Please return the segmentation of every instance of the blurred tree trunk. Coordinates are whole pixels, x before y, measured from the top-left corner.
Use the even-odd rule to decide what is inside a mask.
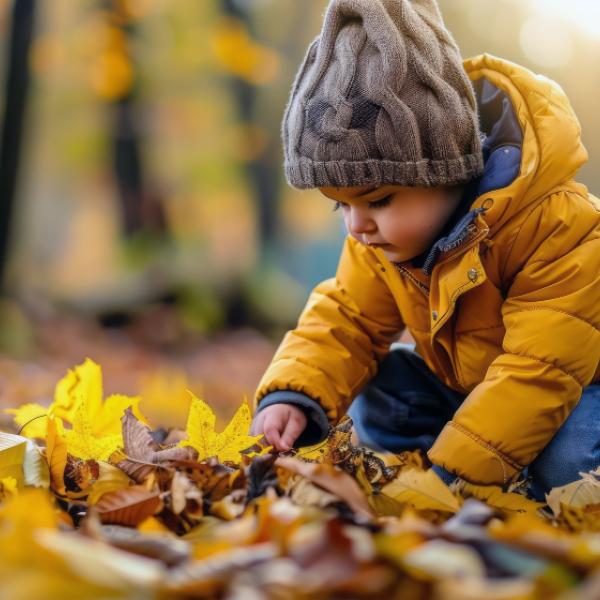
[[[133,73],[131,85],[113,100],[110,105],[112,124],[113,167],[122,213],[123,234],[127,237],[132,237],[141,232],[159,234],[165,233],[165,217],[160,197],[148,187],[146,174],[143,167],[142,150],[143,141],[140,133],[139,116],[139,102],[135,69],[135,62],[130,50],[132,38],[136,35],[136,25],[127,12],[125,3],[121,0],[108,0],[106,7],[110,25],[121,30],[125,39],[125,51]]]
[[[0,277],[3,285],[9,251],[11,227],[18,180],[19,167],[30,78],[29,69],[29,52],[33,35],[36,0],[14,0],[12,7],[10,34],[8,45],[5,90],[5,102],[0,143]]]
[[[265,254],[272,250],[276,239],[279,208],[278,204],[279,172],[278,166],[268,160],[269,148],[274,140],[269,139],[265,152],[246,163],[246,168],[257,211],[260,262],[265,258]],[[251,124],[256,121],[255,108],[257,97],[257,89],[255,85],[239,77],[231,76],[230,82],[234,95],[240,120],[244,124]],[[253,38],[257,38],[249,11],[239,3],[234,0],[221,0],[223,13],[227,16],[238,19],[245,27]]]

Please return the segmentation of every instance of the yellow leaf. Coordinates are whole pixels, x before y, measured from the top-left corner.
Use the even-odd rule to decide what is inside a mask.
[[[27,439],[17,435],[0,432],[0,477],[13,477],[16,481],[18,488],[21,489],[24,484],[24,479],[23,466]]]
[[[84,460],[90,459],[107,461],[111,454],[116,450],[121,447],[123,443],[121,434],[97,435],[94,430],[87,401],[84,397],[75,414],[73,422],[73,428],[66,431],[66,436],[68,452],[73,455]],[[120,416],[114,415],[115,420]]]
[[[148,424],[146,420],[139,410],[140,397],[130,397],[123,395],[111,395],[102,403],[97,413],[93,417],[93,429],[96,434],[101,435],[120,434],[122,429],[121,418],[127,408],[131,407],[134,414],[139,421],[148,426]]]
[[[57,493],[62,495],[66,494],[64,479],[64,473],[67,461],[67,447],[63,425],[61,420],[55,417],[49,417],[48,422],[46,442],[46,460],[49,466],[50,474],[51,488]]]
[[[488,505],[505,511],[514,512],[524,512],[533,514],[537,514],[538,510],[546,505],[545,503],[532,501],[523,495],[514,492],[510,493],[503,492],[500,486],[486,485],[487,486],[476,485],[461,480],[456,490],[465,497],[472,496],[487,503]]]
[[[55,508],[52,496],[45,490],[37,488],[30,488],[23,490],[20,494],[9,499],[4,503],[0,505],[0,563],[5,561],[16,562],[31,561],[34,534],[37,529],[44,528],[56,528],[58,524],[58,514],[59,510]]]
[[[429,469],[424,471],[412,468],[402,469],[394,480],[382,488],[381,493],[399,502],[408,503],[418,509],[426,509],[443,511],[455,513],[460,509],[461,504],[459,500],[436,474],[433,470]]]
[[[94,415],[100,408],[102,400],[102,376],[100,366],[88,358],[82,364],[77,366],[58,382],[55,389],[54,401],[49,408],[49,412],[72,424],[79,405],[82,398],[86,398],[89,412]]]
[[[192,399],[186,430],[189,438],[180,442],[178,446],[191,446],[199,452],[198,461],[204,460],[215,455],[220,462],[230,461],[238,463],[241,459],[240,452],[255,444],[263,435],[249,436],[248,432],[251,424],[251,413],[246,399],[242,404],[221,434],[214,431],[216,419],[210,407],[203,401],[195,396],[190,392]]]
[[[46,435],[47,420],[46,416],[48,412],[48,408],[34,403],[27,403],[15,408],[4,409],[4,412],[15,415],[14,422],[21,428],[20,435],[30,438],[37,438],[44,439]]]
[[[129,406],[140,421],[146,423],[138,408],[139,398],[120,395],[113,395],[102,401],[102,374],[100,366],[87,358],[84,363],[75,367],[56,386],[55,399],[48,409],[49,417],[57,417],[72,425],[72,428],[65,431],[68,453],[82,459],[107,460],[112,453],[123,445],[120,418]],[[57,440],[58,431],[54,430],[54,439]]]
[[[296,456],[306,460],[318,460],[322,458],[328,449],[328,437],[326,439],[316,444],[309,446],[303,447],[297,451]]]
[[[0,478],[0,501],[14,496],[18,494],[17,483],[16,479],[10,475],[6,477]]]
[[[118,468],[104,461],[99,461],[99,475],[97,480],[92,484],[90,492],[87,499],[88,504],[92,505],[96,504],[104,494],[129,487],[132,482],[128,475]]]

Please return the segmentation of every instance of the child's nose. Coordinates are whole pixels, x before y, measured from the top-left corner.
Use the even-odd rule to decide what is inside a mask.
[[[348,211],[346,225],[349,232],[354,235],[357,235],[375,232],[377,228],[375,223],[372,218],[368,215],[367,211],[360,208],[351,207]]]

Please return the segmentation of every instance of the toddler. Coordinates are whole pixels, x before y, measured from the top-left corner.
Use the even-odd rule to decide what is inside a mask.
[[[293,84],[282,127],[287,182],[298,189],[317,188],[342,216],[348,233],[335,276],[314,287],[296,327],[285,335],[255,394],[252,434],[262,433],[278,451],[320,442],[347,411],[361,443],[377,450],[393,452],[421,448],[446,484],[459,477],[476,484],[508,485],[521,475],[530,476],[532,496],[543,500],[546,492],[600,465],[600,202],[573,178],[589,157],[580,139],[580,125],[560,85],[506,60],[485,53],[463,61],[434,0],[331,0],[320,33],[309,46]],[[412,334],[414,345],[394,343],[405,329]]]

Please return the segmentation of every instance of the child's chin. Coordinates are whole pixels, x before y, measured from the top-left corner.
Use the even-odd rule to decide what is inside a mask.
[[[384,248],[383,251],[387,259],[393,262],[404,262],[409,260],[414,257],[414,253],[398,250],[390,248],[391,249]]]

